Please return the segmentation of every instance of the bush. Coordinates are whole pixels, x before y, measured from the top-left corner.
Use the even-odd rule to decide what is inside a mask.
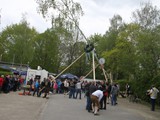
[[[12,75],[14,73],[5,71],[0,71],[0,75],[5,75],[3,76],[8,75]]]
[[[0,69],[0,75],[12,75],[13,73],[9,70],[1,68]]]
[[[115,82],[120,85],[120,91],[125,91],[126,89],[126,84],[128,83],[129,85],[129,81],[127,80],[119,80],[115,81]]]

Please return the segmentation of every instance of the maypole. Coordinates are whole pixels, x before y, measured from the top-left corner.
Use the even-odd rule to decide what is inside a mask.
[[[92,50],[92,61],[93,73],[93,80],[95,81],[96,80],[95,71],[95,62],[94,53],[95,55],[94,50]]]
[[[37,0],[37,2],[39,5],[39,10],[45,18],[46,16],[47,18],[47,14],[52,20],[53,22],[54,18],[53,16],[54,16],[56,12],[56,16],[59,18],[65,19],[67,22],[68,23],[73,23],[76,28],[80,33],[86,41],[87,43],[88,49],[90,50],[85,50],[85,51],[87,55],[91,53],[92,53],[92,62],[93,74],[93,78],[94,82],[96,80],[95,67],[95,57],[98,58],[94,55],[96,55],[94,46],[92,45],[94,44],[90,44],[87,38],[83,32],[80,28],[79,25],[79,21],[78,21],[83,14],[83,12],[80,4],[76,2],[75,2],[72,0],[46,0],[44,3],[43,0]],[[59,74],[56,77],[56,78],[62,74],[65,70],[69,68],[72,64],[70,65],[64,70]],[[54,11],[52,12],[50,13],[52,14],[49,14],[50,12],[50,8]],[[47,7],[43,7],[47,5],[48,5]]]
[[[102,65],[102,70],[106,81],[108,84],[108,80],[107,77],[105,73],[104,67]]]
[[[87,77],[87,76],[93,72],[93,67],[83,78],[83,79]],[[95,70],[99,65],[98,63],[95,67]]]
[[[101,64],[101,68],[103,72],[106,82],[108,82],[107,76],[105,72],[104,66],[105,60],[104,58],[100,58],[99,61],[100,66]]]

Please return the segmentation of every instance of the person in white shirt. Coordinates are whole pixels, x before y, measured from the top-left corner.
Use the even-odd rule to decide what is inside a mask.
[[[98,115],[98,113],[97,113],[100,106],[100,104],[99,103],[103,96],[103,91],[99,90],[97,90],[91,94],[92,108],[92,112],[93,110],[94,115]]]
[[[151,101],[151,111],[155,111],[155,106],[157,95],[159,91],[155,86],[152,86],[152,87],[149,92],[150,97]]]
[[[64,84],[64,95],[67,95],[69,90],[69,83],[67,79],[65,79]]]

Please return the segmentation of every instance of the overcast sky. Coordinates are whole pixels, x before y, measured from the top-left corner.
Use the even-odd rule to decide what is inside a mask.
[[[80,27],[86,36],[94,35],[92,34],[96,33],[103,34],[108,30],[109,26],[110,26],[109,21],[115,14],[119,14],[123,19],[126,23],[131,21],[131,15],[133,11],[140,8],[140,3],[144,2],[148,2],[149,0],[77,0],[75,1],[79,1],[85,14],[81,18],[80,23]],[[37,13],[37,6],[38,6],[35,1],[36,0],[0,0],[0,12],[1,16],[0,25],[0,31],[6,27],[7,26],[12,24],[19,23],[22,18],[22,14],[27,13],[26,18],[27,16],[27,21],[29,22],[31,27],[35,27],[38,32],[44,32],[46,29],[51,27],[51,25],[49,21],[47,22],[41,15]],[[160,10],[160,0],[151,0],[149,1],[154,5],[156,5]]]

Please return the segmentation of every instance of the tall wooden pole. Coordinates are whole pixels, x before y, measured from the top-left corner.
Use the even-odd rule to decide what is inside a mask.
[[[104,68],[102,68],[103,73],[106,81],[108,84],[108,80],[106,75],[105,72]]]
[[[93,69],[93,67],[83,78],[83,79],[87,77],[88,75],[92,73]],[[98,63],[95,67],[95,70],[99,65]]]
[[[93,80],[95,81],[96,80],[95,71],[95,65],[94,54],[94,50],[92,50],[92,57],[93,69]]]

